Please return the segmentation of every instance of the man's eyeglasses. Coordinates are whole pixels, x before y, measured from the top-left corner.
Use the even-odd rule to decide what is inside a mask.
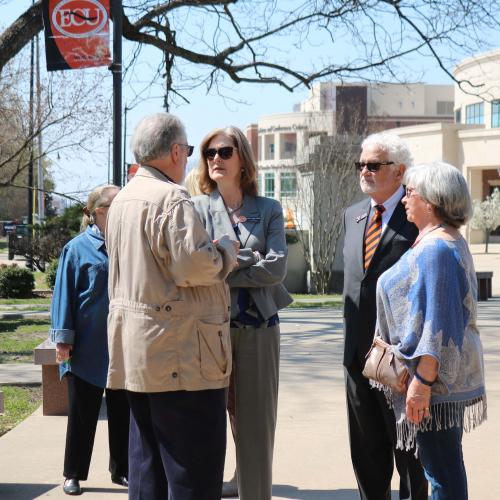
[[[217,153],[221,159],[226,160],[230,159],[232,157],[235,147],[231,146],[227,146],[216,149],[217,148],[208,148],[204,151],[204,155],[207,160],[213,161]]]
[[[176,143],[177,145],[182,146],[187,149],[187,157],[189,157],[193,154],[194,148],[194,146],[186,144],[178,143]]]
[[[361,162],[357,161],[356,160],[355,165],[356,170],[360,172],[366,167],[369,172],[377,172],[382,166],[395,164],[392,161],[388,162]]]

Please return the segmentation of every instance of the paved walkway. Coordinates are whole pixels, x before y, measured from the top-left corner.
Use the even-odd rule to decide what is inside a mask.
[[[0,391],[1,389],[1,385],[22,385],[41,384],[42,378],[41,374],[42,370],[41,365],[37,365],[24,363],[11,363],[9,364],[0,364]]]
[[[342,349],[342,319],[340,310],[284,310],[282,317],[282,340],[279,408],[275,455],[273,500],[354,500],[358,498],[349,455],[341,357]],[[61,488],[62,467],[66,421],[65,417],[44,417],[38,411],[0,439],[0,498],[7,500],[24,500],[39,498],[67,499]],[[479,324],[484,345],[489,399],[489,419],[483,426],[464,438],[464,453],[469,476],[470,500],[498,500],[500,488],[500,374],[500,299],[496,298],[479,305]],[[126,490],[111,484],[107,470],[107,445],[106,424],[104,416],[99,422],[89,480],[81,484],[85,489],[83,499],[126,498]],[[234,470],[234,450],[230,437],[226,465],[226,478]],[[396,477],[393,481],[393,500],[396,499],[397,481]]]

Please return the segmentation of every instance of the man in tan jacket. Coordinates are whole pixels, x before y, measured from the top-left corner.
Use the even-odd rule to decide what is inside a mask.
[[[186,191],[178,185],[183,180],[187,158],[194,150],[187,142],[184,126],[175,116],[160,112],[145,118],[138,124],[131,142],[136,161],[140,166],[135,176],[115,198],[109,210],[106,240],[109,257],[109,296],[108,337],[110,358],[108,378],[108,388],[127,390],[131,411],[131,424],[129,454],[129,498],[155,500],[220,500],[226,439],[225,392],[231,370],[231,357],[229,335],[229,295],[224,280],[236,263],[236,245],[226,236],[214,243],[205,230]]]

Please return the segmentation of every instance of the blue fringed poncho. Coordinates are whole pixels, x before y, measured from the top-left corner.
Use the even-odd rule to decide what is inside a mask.
[[[459,426],[469,431],[486,419],[486,403],[482,346],[476,324],[477,306],[477,283],[471,254],[464,239],[446,240],[439,238],[427,238],[404,254],[400,260],[380,277],[377,286],[377,333],[394,347],[396,355],[407,362],[410,374],[414,373],[420,356],[431,355],[439,361],[438,379],[432,387],[430,411],[431,417],[418,426],[412,424],[406,419],[405,410],[406,396],[393,393],[386,387],[377,387],[384,391],[395,412],[397,428],[398,448],[410,449],[415,443],[416,432],[429,429],[434,419],[436,430]]]

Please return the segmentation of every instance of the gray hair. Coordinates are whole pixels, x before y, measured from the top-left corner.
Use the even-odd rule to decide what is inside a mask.
[[[419,195],[426,201],[434,206],[437,214],[445,223],[454,227],[458,228],[469,220],[472,214],[472,204],[470,195],[466,180],[462,174],[456,167],[444,162],[438,161],[417,165],[409,169],[405,174],[404,180],[405,184],[411,184]]]
[[[109,205],[112,198],[112,193],[119,191],[119,186],[108,184],[107,185],[103,185],[96,188],[90,192],[86,205],[85,205],[80,228],[81,231],[85,230],[89,225],[94,224],[94,215],[96,208],[103,207],[101,206]]]
[[[166,113],[157,113],[144,117],[138,124],[131,140],[131,148],[137,163],[143,164],[149,161],[157,159],[169,153],[173,144],[180,140],[184,140],[186,134],[184,126],[180,120],[176,116]]]
[[[406,142],[399,137],[398,135],[386,132],[381,132],[379,133],[375,133],[370,135],[365,138],[362,144],[362,148],[369,146],[376,146],[387,154],[389,161],[393,161],[395,165],[391,166],[395,169],[398,168],[401,164],[408,168],[413,165],[413,158]]]

